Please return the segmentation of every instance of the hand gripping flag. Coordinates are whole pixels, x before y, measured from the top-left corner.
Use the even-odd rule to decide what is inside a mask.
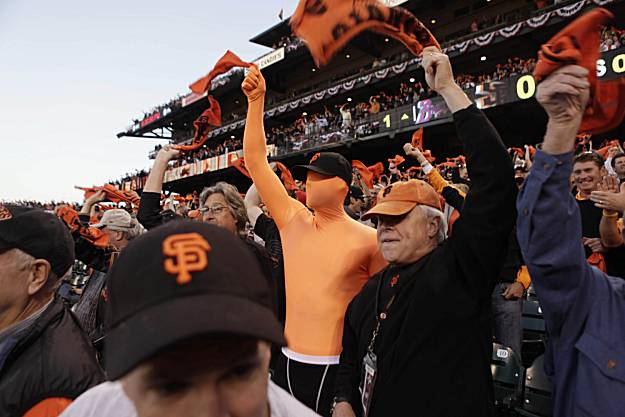
[[[590,84],[590,98],[580,128],[580,132],[591,134],[596,134],[609,131],[619,126],[625,115],[625,79],[621,77],[615,80],[603,81],[597,81],[596,63],[600,53],[600,32],[604,25],[613,19],[612,13],[602,8],[595,8],[572,22],[558,33],[542,46],[538,54],[538,59],[534,72],[534,76],[537,82],[541,82],[552,73],[563,66],[575,64],[585,67],[589,70],[588,80]]]

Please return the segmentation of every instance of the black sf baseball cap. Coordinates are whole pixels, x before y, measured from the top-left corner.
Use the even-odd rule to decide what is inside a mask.
[[[293,168],[293,175],[298,179],[305,180],[308,170],[329,176],[336,176],[344,180],[349,187],[352,182],[352,167],[348,160],[340,154],[333,152],[321,152],[315,154],[311,159],[308,165],[298,165]]]
[[[47,260],[50,264],[52,270],[57,277],[63,277],[73,264],[75,259],[74,242],[67,226],[53,214],[40,209],[10,205],[0,205],[0,252],[12,249],[19,249],[35,258]]]
[[[109,329],[105,343],[105,366],[110,380],[119,379],[141,363],[177,343],[200,335],[228,335],[249,337],[267,341],[278,346],[286,345],[281,327],[272,310],[269,288],[255,257],[237,236],[213,225],[189,221],[171,221],[133,240],[122,252],[110,271],[108,287],[109,297],[108,319]]]

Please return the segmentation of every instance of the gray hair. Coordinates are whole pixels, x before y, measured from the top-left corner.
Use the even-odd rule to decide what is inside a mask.
[[[200,195],[200,203],[201,207],[204,207],[209,196],[217,193],[222,194],[230,210],[236,221],[237,228],[240,235],[245,236],[246,234],[246,224],[248,220],[246,207],[243,199],[235,186],[225,182],[217,182],[215,185],[205,188]]]
[[[442,243],[447,237],[447,231],[448,227],[446,218],[443,212],[437,209],[430,206],[424,205],[418,205],[421,209],[423,214],[429,219],[431,218],[438,217],[439,219],[439,229],[437,235],[437,243]]]
[[[12,250],[13,252],[14,259],[13,259],[15,267],[19,270],[23,270],[27,268],[36,258],[20,249],[16,248]],[[46,292],[52,293],[56,292],[61,283],[61,281],[57,275],[50,269],[46,282],[41,289]],[[73,269],[69,268],[68,273]]]

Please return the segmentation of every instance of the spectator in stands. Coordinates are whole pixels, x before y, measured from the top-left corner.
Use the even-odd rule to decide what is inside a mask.
[[[604,218],[606,214],[603,210],[595,206],[594,202],[590,200],[591,192],[599,190],[605,172],[603,158],[595,152],[586,152],[575,156],[573,163],[573,179],[577,189],[576,200],[580,209],[583,235],[583,241],[589,262],[600,267],[605,264],[603,268],[609,275],[618,276],[625,278],[625,246],[608,240],[601,233],[601,223],[610,222],[610,217]]]
[[[244,137],[244,149],[246,166],[260,195],[267,206],[280,231],[284,252],[287,310],[285,333],[290,345],[282,350],[273,379],[311,408],[328,416],[341,344],[342,323],[346,306],[370,276],[384,265],[375,244],[375,231],[350,219],[344,211],[343,205],[352,177],[352,165],[339,154],[328,152],[316,154],[308,165],[299,168],[306,176],[306,206],[291,197],[272,170],[266,158],[266,147],[263,120],[264,99],[266,88],[263,76],[255,66],[251,68],[241,86],[248,99],[248,113]]]
[[[493,335],[496,341],[510,348],[521,358],[522,334],[523,330],[521,325],[522,307],[522,299],[524,292],[529,286],[531,282],[528,274],[521,273],[523,262],[515,231],[513,230],[509,237],[507,244],[508,249],[504,259],[503,266],[491,296],[493,317]],[[447,183],[438,172],[428,161],[420,150],[408,143],[403,146],[407,156],[416,158],[422,167],[428,181],[447,203],[458,210],[460,217],[463,209],[466,193],[458,189],[455,185]],[[456,221],[453,213],[447,217],[450,232],[452,224]]]
[[[583,415],[609,417],[621,416],[625,405],[625,383],[622,377],[622,348],[625,344],[625,282],[621,279],[610,276],[589,265],[580,241],[586,236],[580,211],[584,210],[569,192],[569,177],[574,169],[573,154],[575,140],[589,96],[588,70],[578,66],[566,66],[556,71],[538,86],[536,97],[547,113],[549,119],[542,149],[537,152],[533,166],[517,201],[518,215],[517,225],[519,242],[541,304],[548,334],[547,351],[545,355],[545,370],[554,383],[553,416],[558,417]],[[582,164],[595,164],[593,160]],[[584,185],[579,192],[587,190]]]
[[[104,380],[104,376],[96,360],[95,352],[74,317],[59,296],[55,295],[60,280],[74,263],[74,243],[65,225],[55,216],[39,209],[0,205],[0,416],[57,416],[82,392]]]
[[[625,183],[625,153],[620,152],[620,153],[615,152],[614,156],[611,157],[611,160],[609,159],[610,166],[615,175],[618,177],[620,184]]]
[[[264,277],[253,257],[241,242],[221,228],[194,222],[172,222],[149,232],[131,244],[120,257],[111,276],[111,327],[106,353],[107,374],[111,380],[85,393],[64,413],[64,417],[81,417],[211,416],[223,415],[247,417],[312,417],[316,415],[269,380],[268,371],[271,344],[286,345],[280,325],[271,311],[271,296]]]
[[[113,209],[105,211],[98,223],[90,226],[102,230],[107,237],[107,248],[100,248],[85,240],[80,233],[76,233],[74,237],[76,247],[77,259],[89,266],[92,270],[81,297],[74,309],[77,319],[93,344],[99,349],[106,331],[105,326],[105,320],[107,308],[107,274],[116,256],[127,246],[129,242],[140,234],[142,230],[136,219],[132,218],[128,212],[122,209]],[[104,200],[105,193],[100,191],[85,200],[79,218],[84,227],[89,227],[89,216],[90,208],[95,204]]]
[[[378,244],[389,266],[370,280],[349,305],[345,318],[340,370],[336,385],[334,417],[366,414],[370,416],[402,415],[417,405],[422,415],[470,416],[488,416],[494,414],[490,361],[490,297],[503,261],[503,253],[514,222],[514,200],[516,192],[511,162],[498,134],[483,113],[474,106],[454,80],[449,59],[435,47],[424,49],[422,62],[428,85],[442,96],[453,114],[459,136],[462,140],[472,176],[473,184],[451,237],[445,242],[446,227],[437,192],[426,183],[416,180],[391,184],[378,195],[378,203],[364,217],[376,216],[378,223]],[[454,393],[450,402],[449,391]]]
[[[352,115],[347,103],[345,103],[339,108],[342,119],[342,129],[344,130],[348,129],[352,127]]]

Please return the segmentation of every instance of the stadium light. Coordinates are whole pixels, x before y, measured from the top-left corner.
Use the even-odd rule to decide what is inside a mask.
[[[350,54],[346,54],[345,57],[348,59],[351,57]]]
[[[436,24],[437,20],[434,18],[431,19],[431,24]]]
[[[409,80],[409,82],[414,83],[415,82],[415,78],[413,77],[412,76]]]
[[[385,38],[384,40],[385,42],[389,42],[389,38]]]
[[[486,59],[486,56],[481,56],[480,59],[482,61],[486,61],[487,57]]]
[[[316,68],[312,68],[312,72],[316,72]]]

